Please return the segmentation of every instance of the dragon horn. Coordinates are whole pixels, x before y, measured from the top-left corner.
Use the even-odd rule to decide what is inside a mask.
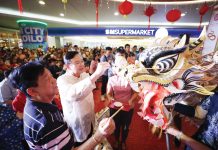
[[[187,36],[185,35],[183,35],[183,36],[179,42],[175,47],[174,49],[179,49],[185,46]]]
[[[192,43],[190,44],[189,45],[189,50],[192,51],[199,48],[201,46],[202,46],[203,43],[206,38],[206,27],[205,25],[198,39]]]

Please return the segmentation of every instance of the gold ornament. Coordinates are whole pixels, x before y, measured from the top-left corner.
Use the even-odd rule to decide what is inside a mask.
[[[62,0],[63,5],[64,3],[64,9],[66,14],[66,8],[67,0]]]

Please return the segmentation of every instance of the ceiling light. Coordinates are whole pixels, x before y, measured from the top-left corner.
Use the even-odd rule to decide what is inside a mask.
[[[60,13],[60,16],[64,17],[64,13]]]
[[[39,0],[39,4],[41,5],[45,5],[45,2],[43,0]]]
[[[114,15],[117,16],[120,14],[117,12],[115,12]]]
[[[181,15],[182,17],[186,15],[187,14],[183,13]]]

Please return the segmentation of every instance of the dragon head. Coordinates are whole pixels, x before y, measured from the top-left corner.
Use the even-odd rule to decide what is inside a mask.
[[[117,64],[126,64],[121,66],[120,75],[127,78],[131,82],[132,88],[139,92],[141,98],[140,102],[141,104],[141,112],[138,113],[139,115],[157,127],[165,129],[172,118],[171,113],[166,109],[165,105],[173,105],[186,99],[194,93],[205,95],[209,95],[213,94],[212,90],[217,87],[214,85],[208,85],[208,81],[212,80],[215,76],[209,76],[206,71],[214,66],[214,63],[212,62],[206,65],[201,61],[202,55],[201,57],[200,48],[202,47],[205,37],[206,29],[204,29],[198,39],[194,42],[190,44],[185,45],[186,41],[186,35],[183,36],[179,42],[174,40],[172,44],[170,41],[164,43],[169,43],[166,45],[158,46],[149,48],[145,50],[140,54],[139,61],[134,64],[136,65],[125,65],[128,63],[122,63],[126,60],[119,58],[116,59],[118,60]]]

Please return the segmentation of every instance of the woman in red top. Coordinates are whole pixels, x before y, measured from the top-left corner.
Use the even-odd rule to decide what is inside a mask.
[[[122,65],[118,60],[118,64],[115,64],[116,67],[113,68],[114,76],[110,77],[108,81],[107,88],[107,96],[110,103],[109,108],[110,106],[110,116],[111,116],[120,108],[115,104],[118,102],[123,106],[122,110],[114,117],[116,128],[114,133],[116,142],[114,146],[115,150],[121,146],[122,150],[126,149],[126,140],[128,136],[129,128],[133,114],[134,102],[135,98],[136,100],[137,94],[132,89],[128,81],[124,78],[117,75],[117,74],[119,70],[119,66]],[[118,50],[116,55],[125,59],[125,53],[124,49],[119,49],[121,50]],[[120,146],[120,141],[119,136],[120,138],[120,133],[122,133],[121,137],[122,137],[121,141],[122,143]],[[115,63],[117,58],[118,57],[115,57]]]

